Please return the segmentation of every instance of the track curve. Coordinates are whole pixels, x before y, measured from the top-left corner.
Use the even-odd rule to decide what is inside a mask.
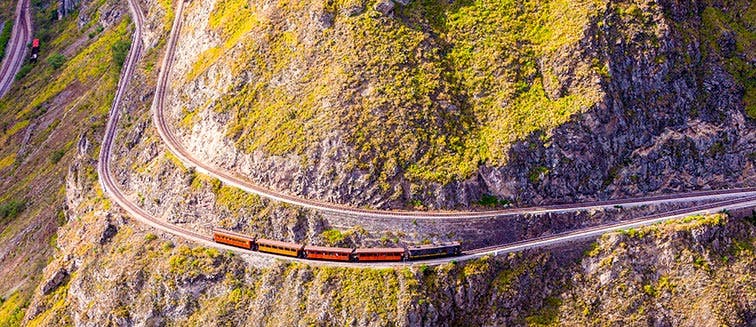
[[[633,206],[717,198],[726,198],[756,195],[756,188],[748,188],[693,192],[645,197],[560,205],[487,211],[453,212],[393,211],[356,208],[298,197],[269,189],[253,183],[247,179],[227,170],[207,164],[193,156],[181,143],[171,128],[165,117],[164,107],[177,41],[183,22],[183,15],[184,0],[179,0],[168,44],[159,76],[152,108],[154,122],[161,138],[170,151],[187,167],[192,167],[199,172],[219,179],[224,183],[273,200],[325,212],[364,216],[375,218],[404,219],[430,219],[445,218],[468,219],[485,218],[526,213],[568,212],[597,208],[606,208],[619,205],[626,206]]]
[[[254,253],[259,256],[290,261],[305,262],[311,265],[322,265],[346,267],[390,267],[420,264],[435,265],[453,261],[464,261],[488,255],[498,255],[506,253],[550,246],[594,237],[607,232],[642,226],[689,215],[714,212],[729,209],[748,208],[756,207],[756,193],[753,189],[701,192],[691,193],[669,197],[664,196],[642,200],[614,201],[606,201],[601,206],[623,205],[648,202],[668,202],[683,199],[710,198],[719,198],[717,202],[691,208],[639,218],[634,220],[598,226],[502,245],[466,251],[462,256],[409,262],[369,263],[353,263],[318,261],[296,258],[283,257],[275,255],[236,248],[213,242],[211,237],[164,221],[156,217],[129,200],[110,173],[111,155],[120,116],[118,108],[126,88],[133,75],[134,69],[142,51],[141,33],[143,25],[143,15],[136,0],[128,0],[128,4],[136,25],[132,45],[128,53],[109,116],[99,156],[98,167],[98,177],[104,191],[111,199],[138,221],[161,231],[211,247],[247,254]],[[524,209],[508,210],[507,215],[516,211],[523,212],[535,212],[547,210],[583,210],[577,208],[591,208],[582,203],[565,209]],[[179,26],[183,0],[179,0],[179,4],[169,47],[175,46],[174,33]],[[158,83],[165,83],[168,69],[162,69]],[[163,64],[170,61],[173,55],[168,51]],[[722,200],[731,197],[739,197],[735,199]]]
[[[26,45],[31,42],[32,30],[32,26],[29,11],[29,0],[18,0],[11,37],[6,47],[5,56],[0,67],[0,97],[3,97],[10,89],[15,79],[16,75],[23,63],[26,53]]]

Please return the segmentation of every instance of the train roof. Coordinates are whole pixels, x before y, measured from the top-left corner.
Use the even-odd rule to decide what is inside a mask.
[[[406,250],[402,248],[359,248],[355,250],[355,254],[372,253],[393,253],[402,252],[402,253]]]
[[[407,248],[411,250],[425,249],[432,248],[451,247],[460,246],[460,242],[449,242],[451,243],[436,244],[432,244],[412,245],[408,245]]]
[[[254,237],[250,235],[247,235],[232,231],[219,228],[213,228],[214,233],[231,235],[232,236],[240,237],[254,240]]]
[[[352,248],[330,247],[316,246],[314,246],[308,245],[304,247],[305,252],[306,251],[331,252],[338,253],[345,253],[349,254],[353,252],[355,250]]]
[[[256,242],[258,245],[275,246],[279,247],[296,248],[302,248],[303,246],[297,243],[285,242],[273,240],[265,239],[260,238],[262,239],[257,239]]]

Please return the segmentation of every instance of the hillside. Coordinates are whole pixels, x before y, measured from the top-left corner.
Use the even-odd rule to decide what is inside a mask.
[[[130,33],[128,16],[116,15],[122,8],[115,3],[100,2],[96,4],[84,3],[77,13],[60,21],[40,20],[35,27],[44,47],[37,65],[26,65],[10,93],[0,100],[0,239],[0,295],[3,301],[0,317],[0,325],[7,326],[9,315],[23,318],[23,311],[16,311],[26,305],[40,279],[40,272],[49,263],[56,247],[58,227],[67,223],[72,217],[66,214],[65,183],[74,154],[81,150],[81,159],[88,165],[84,171],[92,181],[96,181],[94,161],[111,100],[119,77],[120,65],[116,61],[119,55],[114,45],[125,42],[127,48]],[[51,1],[38,1],[34,7],[35,17],[50,17],[56,13],[56,8]],[[59,57],[64,60],[50,61],[51,57]]]
[[[677,3],[641,1],[464,1],[409,1],[386,16],[376,10],[374,1],[278,2],[219,0],[190,4],[178,48],[170,101],[175,127],[182,131],[184,144],[206,161],[240,172],[264,186],[314,199],[370,207],[445,208],[466,207],[491,197],[514,203],[554,202],[752,184],[754,143],[754,8],[750,1]]]
[[[170,118],[187,147],[212,163],[241,172],[262,185],[308,198],[373,208],[460,209],[618,197],[683,190],[753,186],[756,137],[754,126],[754,10],[751,2],[706,0],[689,3],[637,1],[410,1],[383,15],[372,0],[306,1],[209,0],[188,2],[168,99]],[[104,129],[134,25],[123,0],[71,1],[69,13],[57,20],[57,1],[32,1],[35,35],[43,40],[40,62],[26,65],[9,94],[0,100],[0,322],[1,326],[122,325],[350,325],[359,326],[598,325],[747,326],[756,324],[755,260],[756,228],[753,218],[733,218],[724,213],[695,217],[607,235],[596,241],[435,266],[377,269],[308,265],[206,248],[140,224],[109,200],[97,180],[97,160]],[[602,223],[613,212],[633,212],[622,207],[563,215],[524,215],[505,227],[501,220],[465,224],[454,231],[426,228],[435,222],[370,223],[366,218],[335,217],[249,194],[184,166],[165,146],[153,124],[151,106],[169,29],[175,15],[170,0],[137,0],[145,16],[142,55],[127,86],[113,153],[113,175],[131,201],[166,222],[205,233],[217,226],[273,239],[341,246],[372,246],[449,241],[476,234],[480,245],[510,225],[526,233]],[[0,10],[16,4],[0,0]]]

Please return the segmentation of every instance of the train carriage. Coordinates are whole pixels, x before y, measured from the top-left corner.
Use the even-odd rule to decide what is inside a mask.
[[[283,255],[293,257],[301,257],[303,250],[304,246],[296,243],[284,242],[266,239],[258,239],[256,241],[257,251],[263,252]]]
[[[251,237],[246,235],[223,229],[215,228],[213,231],[213,238],[215,242],[251,250],[254,244],[254,239]]]
[[[402,261],[404,257],[405,252],[405,248],[361,248],[354,251],[354,257],[356,261],[361,262],[384,261]]]
[[[461,250],[460,243],[456,242],[439,245],[430,244],[426,245],[408,246],[407,248],[406,255],[408,260],[416,260],[461,255]]]
[[[352,248],[326,247],[314,246],[304,246],[304,257],[308,259],[326,260],[337,261],[350,261],[354,249]]]

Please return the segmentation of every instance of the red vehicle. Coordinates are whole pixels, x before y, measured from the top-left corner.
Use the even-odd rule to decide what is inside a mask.
[[[238,233],[231,231],[216,228],[213,231],[213,237],[214,241],[220,243],[237,247],[248,249],[252,249],[254,241],[251,237]]]
[[[349,262],[387,262],[407,260],[411,261],[458,255],[462,254],[460,243],[456,242],[434,245],[411,245],[406,248],[348,248],[313,246],[253,237],[227,230],[216,228],[213,231],[213,238],[215,242],[242,248],[250,250],[306,259]]]
[[[315,259],[337,261],[350,261],[352,253],[355,252],[353,248],[324,247],[316,246],[308,246],[310,245],[304,247],[304,254],[305,258],[311,259]]]
[[[376,261],[402,261],[405,253],[405,248],[361,248],[355,250],[354,255],[355,259],[359,262]]]
[[[39,53],[40,42],[39,39],[35,38],[34,40],[33,38],[31,53],[30,61],[35,63],[38,57]]]

